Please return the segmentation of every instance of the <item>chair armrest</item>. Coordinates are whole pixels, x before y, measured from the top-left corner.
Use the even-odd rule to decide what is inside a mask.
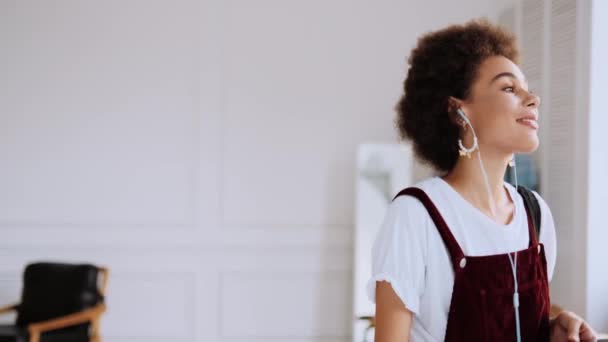
[[[28,331],[30,334],[30,342],[39,342],[40,334],[47,331],[59,329],[92,321],[99,318],[102,313],[107,309],[104,303],[96,305],[96,306],[86,310],[64,316],[44,321],[28,324]]]
[[[359,316],[358,315],[357,320],[360,320],[368,322],[368,326],[371,327],[375,327],[375,317],[373,316]]]
[[[100,293],[104,296],[105,296],[106,292],[109,274],[109,269],[106,267],[100,267],[98,268],[101,275]]]
[[[17,309],[19,306],[19,304],[14,304],[12,305],[7,306],[3,307],[0,307],[0,314],[4,314],[9,312],[17,310]]]

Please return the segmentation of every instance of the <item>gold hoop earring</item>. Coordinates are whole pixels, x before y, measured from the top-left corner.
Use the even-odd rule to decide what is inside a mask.
[[[462,139],[458,139],[459,153],[460,156],[466,156],[467,158],[471,158],[471,155],[474,151],[478,149],[478,141],[476,136],[474,132],[473,133],[473,145],[469,148],[465,147],[463,143]]]

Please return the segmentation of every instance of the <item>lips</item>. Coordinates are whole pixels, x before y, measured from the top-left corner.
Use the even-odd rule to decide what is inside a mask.
[[[538,130],[538,124],[537,119],[535,115],[529,114],[531,115],[526,115],[517,119],[516,121],[521,124],[529,127],[536,130],[537,128]]]

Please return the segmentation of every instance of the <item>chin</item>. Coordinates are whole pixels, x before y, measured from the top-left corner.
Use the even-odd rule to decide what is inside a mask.
[[[521,140],[516,149],[519,153],[532,153],[536,151],[538,149],[539,145],[539,141],[538,137],[533,137],[535,138],[524,139],[526,140]]]

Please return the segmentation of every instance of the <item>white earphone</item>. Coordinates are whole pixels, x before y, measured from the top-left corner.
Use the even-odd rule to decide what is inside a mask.
[[[480,167],[483,175],[490,200],[492,211],[495,216],[495,212],[493,206],[493,198],[483,163],[481,159],[481,154],[477,142],[477,137],[473,128],[473,127],[468,118],[462,110],[458,107],[457,112],[471,129],[473,134],[474,143],[472,147],[468,149],[463,146],[461,141],[459,138],[459,146],[461,150],[469,153],[477,149],[480,163]],[[512,273],[514,280],[514,284],[513,305],[515,314],[516,326],[516,334],[517,342],[521,342],[521,332],[519,312],[519,300],[517,274],[517,251],[512,258],[511,253],[507,253],[511,266]],[[515,187],[517,190],[517,181],[516,170],[515,173]]]
[[[472,126],[468,118],[462,110],[463,109],[458,108],[457,111],[457,112],[469,126]]]

